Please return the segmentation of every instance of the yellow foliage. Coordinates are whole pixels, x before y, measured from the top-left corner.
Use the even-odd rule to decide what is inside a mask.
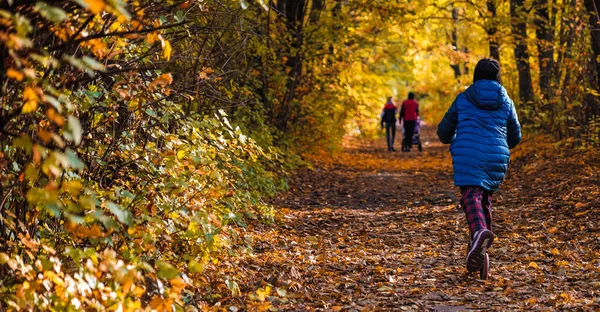
[[[171,305],[173,304],[173,300],[169,298],[154,297],[151,301],[150,304],[151,309],[158,312],[164,312],[171,311]]]
[[[536,269],[539,267],[536,262],[530,262],[529,265],[529,267]]]
[[[60,115],[52,108],[49,108],[46,114],[49,120],[53,121],[57,125],[62,127],[64,124],[64,118]]]
[[[170,281],[172,288],[173,291],[177,293],[181,292],[187,285],[187,283],[183,279],[178,277],[178,278],[171,279]]]
[[[43,129],[39,129],[37,133],[38,137],[45,143],[48,143],[52,138],[52,132],[47,131]]]
[[[84,0],[84,1],[88,6],[91,12],[95,14],[97,14],[103,11],[106,6],[106,5],[105,1],[101,0]]]
[[[99,39],[93,39],[83,43],[83,45],[91,50],[94,55],[100,59],[104,58],[106,54],[107,48],[106,44],[101,40]]]
[[[148,44],[152,44],[157,41],[159,40],[159,35],[155,32],[151,32],[146,35],[146,41]]]
[[[264,289],[260,288],[256,290],[257,297],[259,301],[265,301],[267,296],[269,296],[271,292],[272,288],[270,285],[267,285]]]
[[[162,48],[163,50],[163,58],[170,60],[171,56],[172,49],[169,41],[164,39],[161,35],[158,35],[159,40],[160,38]]]
[[[155,86],[163,86],[171,84],[173,81],[173,79],[170,73],[163,73],[153,81],[152,81],[148,87],[149,90]]]
[[[22,81],[24,77],[24,74],[18,71],[13,68],[9,68],[6,73],[7,77],[14,79],[18,81]]]
[[[38,103],[40,99],[38,95],[42,91],[37,87],[26,87],[23,92],[23,98],[25,102],[22,109],[22,113],[26,114],[27,113],[31,113],[33,112],[37,109]]]

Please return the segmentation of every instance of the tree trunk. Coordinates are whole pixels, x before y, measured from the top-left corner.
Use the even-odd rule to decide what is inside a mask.
[[[453,24],[451,34],[451,44],[454,51],[457,52],[459,51],[458,46],[458,36],[457,32],[458,14],[458,9],[453,7],[452,12],[452,16]],[[453,63],[450,65],[454,71],[455,75],[455,78],[459,78],[461,74],[460,64],[458,63]]]
[[[597,61],[600,56],[600,24],[599,26],[600,18],[599,14],[600,12],[600,0],[585,0],[585,5],[590,14],[589,22],[590,32],[591,37],[590,40],[592,51],[594,55],[592,56],[590,61],[593,68],[595,68],[596,74],[594,78],[595,81],[594,86],[599,91],[600,81],[600,62]]]
[[[548,6],[553,2],[550,1],[536,0],[536,5],[537,7],[535,19],[538,54],[538,58],[540,70],[539,84],[542,96],[544,100],[549,100],[552,95],[551,85],[554,62],[554,28],[550,21]]]
[[[285,22],[290,39],[288,50],[283,53],[287,57],[286,66],[289,69],[286,87],[286,92],[281,102],[281,108],[278,114],[276,123],[279,129],[284,132],[287,130],[287,126],[292,110],[291,104],[294,99],[297,85],[301,76],[302,66],[301,50],[303,42],[303,24],[306,11],[306,0],[281,0],[276,3],[277,11],[285,17]]]
[[[500,61],[499,46],[496,36],[497,30],[496,24],[497,12],[496,6],[494,0],[487,0],[487,4],[488,12],[492,15],[488,20],[490,24],[486,27],[486,31],[488,35],[489,40],[489,44],[490,56],[496,60]]]
[[[310,14],[310,22],[313,24],[318,22],[320,18],[320,14],[325,7],[325,0],[313,0],[312,3]]]
[[[465,61],[463,65],[463,70],[462,74],[467,75],[469,75],[469,71],[468,62]],[[466,46],[464,47],[463,48],[463,53],[466,55],[468,55],[470,51]]]
[[[528,103],[532,103],[534,99],[534,95],[532,85],[531,73],[529,61],[529,54],[527,46],[527,28],[526,17],[523,6],[523,0],[510,0],[511,24],[511,28],[515,43],[515,48],[514,50],[519,79],[519,99],[522,104]]]

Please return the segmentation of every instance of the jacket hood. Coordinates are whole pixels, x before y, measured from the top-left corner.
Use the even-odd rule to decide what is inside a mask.
[[[465,92],[467,99],[477,107],[486,110],[496,110],[502,107],[508,98],[505,88],[499,83],[493,80],[478,80],[471,85]]]
[[[384,107],[384,109],[396,109],[395,105],[391,103],[386,103]]]

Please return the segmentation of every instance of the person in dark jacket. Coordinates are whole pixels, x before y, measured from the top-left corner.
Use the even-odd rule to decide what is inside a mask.
[[[386,134],[386,138],[388,149],[388,151],[395,151],[394,146],[395,137],[396,129],[396,115],[397,109],[393,102],[392,98],[391,96],[387,98],[387,101],[383,109],[381,121],[381,127],[383,128],[385,123]]]
[[[481,269],[486,251],[491,245],[494,239],[494,235],[491,230],[491,221],[492,195],[499,187],[504,178],[510,159],[510,149],[514,148],[521,140],[521,128],[514,105],[501,83],[499,63],[495,60],[487,58],[479,61],[474,69],[473,84],[465,91],[458,95],[438,126],[437,134],[442,143],[449,144],[452,157],[454,176],[454,185],[459,186],[462,196],[460,202],[466,215],[472,239],[470,248],[467,255],[466,264],[468,271],[477,271]]]
[[[415,98],[414,92],[409,92],[407,100],[403,101],[400,112],[399,117],[403,122],[404,132],[402,151],[407,152],[412,148],[413,137],[415,129],[416,123],[419,113],[419,105]]]

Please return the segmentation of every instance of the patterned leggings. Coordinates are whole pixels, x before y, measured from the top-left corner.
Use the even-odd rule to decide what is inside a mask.
[[[471,235],[473,235],[477,230],[484,229],[492,230],[492,191],[487,191],[480,187],[474,187],[470,186],[468,187],[459,187],[462,195],[460,203],[466,215]]]

